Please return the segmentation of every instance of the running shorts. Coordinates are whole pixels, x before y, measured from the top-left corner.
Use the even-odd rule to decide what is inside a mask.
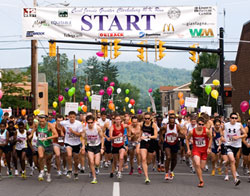
[[[96,154],[100,153],[101,148],[101,144],[97,146],[89,146],[87,145],[85,149],[87,153],[88,152],[94,152],[92,153]]]
[[[119,154],[120,149],[122,149],[126,150],[127,149],[123,146],[119,147],[112,147],[112,154]]]
[[[179,143],[177,143],[174,145],[169,145],[168,143],[164,142],[163,145],[164,151],[166,147],[167,148],[170,148],[172,154],[173,153],[177,153],[179,149],[180,146]]]
[[[146,150],[150,153],[153,153],[155,150],[155,144],[154,140],[150,140],[148,141],[142,140],[140,143],[140,149],[148,149]]]
[[[65,144],[66,149],[69,148],[71,148],[73,153],[79,154],[81,148],[81,144],[73,146],[66,143]]]

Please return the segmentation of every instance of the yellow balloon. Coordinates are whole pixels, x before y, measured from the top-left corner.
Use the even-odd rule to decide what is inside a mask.
[[[217,90],[212,90],[211,95],[214,99],[217,99],[219,94]]]
[[[249,116],[250,114],[250,108],[249,110]]]
[[[133,114],[135,114],[135,110],[133,109],[132,109],[129,111]]]
[[[130,102],[129,101],[129,97],[126,97],[125,100],[126,103]]]
[[[220,85],[220,81],[216,79],[217,80],[213,80],[213,84],[216,86]]]
[[[37,115],[41,112],[39,111],[41,110],[37,109]]]
[[[56,108],[58,104],[55,100],[53,103],[53,107]]]
[[[82,64],[83,61],[80,57],[77,61],[78,64]]]
[[[89,97],[91,93],[89,92],[91,91],[87,91],[86,94],[87,97]]]

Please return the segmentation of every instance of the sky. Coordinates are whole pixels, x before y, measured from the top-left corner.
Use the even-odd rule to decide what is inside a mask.
[[[250,20],[250,15],[249,10],[250,4],[250,0],[205,0],[135,0],[115,0],[65,0],[37,0],[38,6],[45,7],[62,7],[63,2],[69,3],[71,7],[80,6],[90,7],[97,6],[185,6],[204,5],[217,6],[218,12],[218,27],[225,27],[225,60],[235,60],[243,24]],[[31,43],[30,41],[23,40],[21,36],[22,32],[22,21],[21,16],[23,7],[33,7],[33,0],[0,0],[0,24],[1,28],[0,35],[0,68],[11,68],[26,67],[31,64],[31,53],[30,49]],[[165,57],[160,61],[154,62],[154,54],[149,54],[149,62],[168,68],[176,68],[192,70],[194,69],[195,65],[190,59],[189,61],[190,53],[186,52],[167,51]],[[99,48],[93,46],[97,51],[83,51],[65,50],[61,51],[68,55],[69,59],[73,59],[73,55],[75,54],[77,58],[81,58],[85,60],[94,55],[99,49]],[[112,60],[112,62],[125,61],[140,61],[137,57],[137,53],[133,52],[128,53],[123,52],[116,60]],[[218,39],[206,40],[202,39],[194,42],[200,44],[200,47],[207,48],[218,48],[219,44]],[[48,41],[39,41],[38,44],[39,48],[38,52],[39,62],[43,60],[40,56],[48,54]],[[183,43],[174,43],[173,40],[167,40],[169,45],[184,46],[188,47],[193,44],[190,40],[187,40]],[[90,47],[85,45],[79,46],[67,44],[59,44],[59,47],[66,48],[80,48],[84,49]]]

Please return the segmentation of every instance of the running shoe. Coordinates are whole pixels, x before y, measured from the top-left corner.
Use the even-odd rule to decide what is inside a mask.
[[[234,182],[234,185],[237,186],[241,183],[240,179],[236,178]]]
[[[15,170],[15,176],[18,176],[19,174],[18,170]]]
[[[105,168],[108,168],[109,167],[108,162],[105,162],[104,165]]]
[[[239,177],[239,175],[237,171],[236,172],[236,177]]]
[[[122,178],[122,175],[120,171],[117,173],[117,178],[120,179]]]
[[[169,180],[169,174],[167,172],[165,175],[165,180]]]
[[[170,172],[169,177],[170,180],[173,180],[175,175],[174,176],[174,172]]]
[[[114,174],[112,173],[110,173],[110,178],[113,178]]]
[[[97,182],[98,184],[97,179],[93,179],[91,182],[91,184],[97,184]]]
[[[218,169],[218,175],[222,175],[222,170],[219,166]]]
[[[70,179],[71,179],[72,175],[72,171],[68,171],[66,177]]]
[[[211,173],[212,176],[215,176],[215,169],[213,169]]]
[[[44,179],[44,172],[41,171],[38,176],[38,180],[41,181],[45,180]]]
[[[198,185],[199,188],[203,188],[204,187],[204,183],[205,182],[201,181],[200,182]]]
[[[31,166],[31,170],[29,174],[31,176],[33,176],[34,172],[34,168],[32,167]]]
[[[165,172],[165,168],[162,164],[161,168],[161,172]]]
[[[78,173],[74,173],[74,180],[78,180],[79,178],[78,177]]]
[[[140,167],[138,167],[138,174],[141,175],[142,173],[142,171]]]
[[[65,168],[63,172],[63,175],[67,175],[67,169]]]
[[[133,167],[131,167],[131,169],[129,173],[129,175],[132,175],[133,173]]]
[[[98,167],[95,168],[96,175],[99,175],[100,172]]]
[[[92,172],[89,172],[89,178],[92,178]]]
[[[12,171],[10,170],[9,169],[8,174],[11,178],[12,176]]]
[[[208,170],[208,165],[205,165],[205,170],[203,171],[207,172],[209,169]]]
[[[146,178],[145,180],[145,184],[149,184],[150,182],[149,178]]]
[[[57,176],[62,176],[62,174],[61,170],[58,170],[57,172]]]
[[[159,172],[161,172],[161,168],[160,165],[158,165],[157,170]]]
[[[229,175],[225,175],[225,176],[224,180],[227,181],[229,181]]]
[[[23,171],[21,175],[22,178],[25,179],[27,178],[26,173],[26,171]]]
[[[154,166],[153,165],[152,171],[156,171],[156,167]]]
[[[52,181],[51,176],[51,174],[49,172],[47,175],[47,180],[45,181],[50,182]]]

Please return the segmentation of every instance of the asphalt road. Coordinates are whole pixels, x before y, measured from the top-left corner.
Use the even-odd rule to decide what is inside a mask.
[[[109,173],[110,169],[101,169],[100,175],[98,175],[98,184],[94,185],[90,184],[91,179],[88,177],[88,173],[80,174],[78,182],[72,179],[68,179],[64,176],[59,178],[53,169],[51,184],[46,182],[47,181],[39,182],[37,178],[38,173],[37,170],[33,177],[29,177],[25,180],[19,177],[10,177],[3,175],[3,179],[0,183],[0,196],[27,196],[31,195],[42,196],[136,196],[183,196],[181,195],[190,196],[188,195],[197,196],[201,195],[204,196],[208,195],[219,196],[224,195],[226,196],[249,195],[250,189],[250,184],[246,176],[241,176],[240,178],[242,182],[238,187],[235,187],[231,176],[230,181],[226,182],[223,180],[225,176],[211,176],[210,171],[204,173],[204,177],[205,185],[202,189],[197,187],[198,180],[195,174],[191,174],[188,167],[184,163],[182,164],[178,163],[175,173],[175,177],[173,181],[164,181],[164,173],[153,172],[151,167],[149,170],[151,183],[148,185],[144,185],[144,175],[139,176],[136,172],[131,176],[129,175],[127,170],[124,171],[122,180],[119,183],[116,178],[109,178]],[[3,169],[2,173],[6,175],[6,169]],[[242,174],[241,167],[238,172]],[[29,167],[26,172],[29,173]]]

